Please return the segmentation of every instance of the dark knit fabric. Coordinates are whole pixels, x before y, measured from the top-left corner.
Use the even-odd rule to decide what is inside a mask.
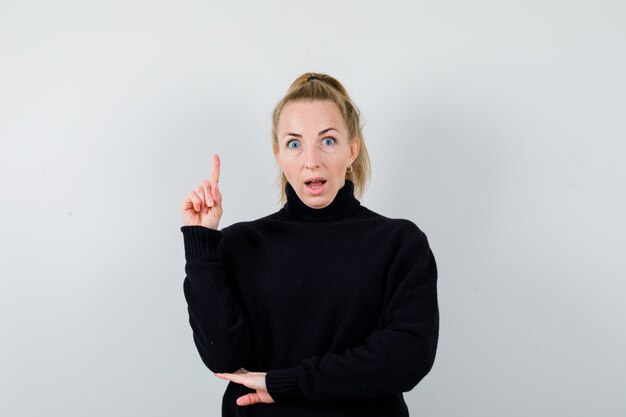
[[[256,372],[266,372],[266,386],[275,403],[238,406],[235,399],[254,390],[230,381],[223,396],[222,416],[343,416],[409,416],[402,394],[414,388],[430,370],[434,362],[438,339],[439,319],[437,296],[437,266],[425,234],[411,220],[387,218],[364,207],[354,196],[354,184],[347,180],[331,204],[321,209],[310,208],[300,200],[290,184],[286,184],[287,202],[278,212],[256,220],[236,223],[217,231],[199,226],[182,226],[186,259],[184,289],[194,341],[203,362],[212,372],[234,372],[241,368]]]

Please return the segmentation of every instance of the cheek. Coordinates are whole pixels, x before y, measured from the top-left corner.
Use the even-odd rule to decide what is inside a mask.
[[[348,164],[347,159],[343,157],[339,157],[339,155],[337,155],[337,156],[333,161],[333,166],[337,171],[341,171],[344,168],[348,166]]]
[[[284,173],[288,176],[295,172],[297,168],[297,164],[296,161],[283,159],[279,162],[279,166]]]

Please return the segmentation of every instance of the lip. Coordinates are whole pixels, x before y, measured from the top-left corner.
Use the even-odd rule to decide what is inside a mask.
[[[311,177],[305,180],[305,182],[304,180],[305,186],[307,182],[312,181],[318,180],[327,181],[327,179],[323,177],[317,176],[315,177]]]
[[[326,183],[323,183],[322,185],[317,188],[314,189],[304,184],[308,194],[313,196],[321,194],[325,189],[325,187]],[[318,177],[317,177],[315,178],[320,178]],[[307,182],[309,181],[308,179]]]

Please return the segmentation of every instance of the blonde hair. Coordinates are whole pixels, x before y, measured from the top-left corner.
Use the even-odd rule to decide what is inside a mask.
[[[346,173],[346,178],[354,182],[354,193],[356,198],[360,200],[371,175],[371,167],[368,153],[364,141],[360,119],[360,112],[341,83],[327,74],[308,72],[298,77],[291,85],[285,95],[278,103],[273,111],[272,122],[272,144],[274,153],[278,152],[278,138],[277,129],[280,116],[285,105],[291,101],[302,101],[329,100],[334,102],[339,108],[348,129],[348,137],[351,144],[354,139],[360,142],[359,154],[352,164],[352,170]],[[278,177],[275,183],[280,184],[280,204],[283,205],[286,201],[285,187],[287,182],[286,177],[279,168]]]

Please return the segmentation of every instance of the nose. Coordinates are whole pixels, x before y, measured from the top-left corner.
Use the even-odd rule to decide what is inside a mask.
[[[319,161],[320,161],[318,153],[318,148],[314,146],[310,146],[305,149],[304,155],[305,161],[304,159],[305,168],[309,169],[318,168],[320,164]]]

